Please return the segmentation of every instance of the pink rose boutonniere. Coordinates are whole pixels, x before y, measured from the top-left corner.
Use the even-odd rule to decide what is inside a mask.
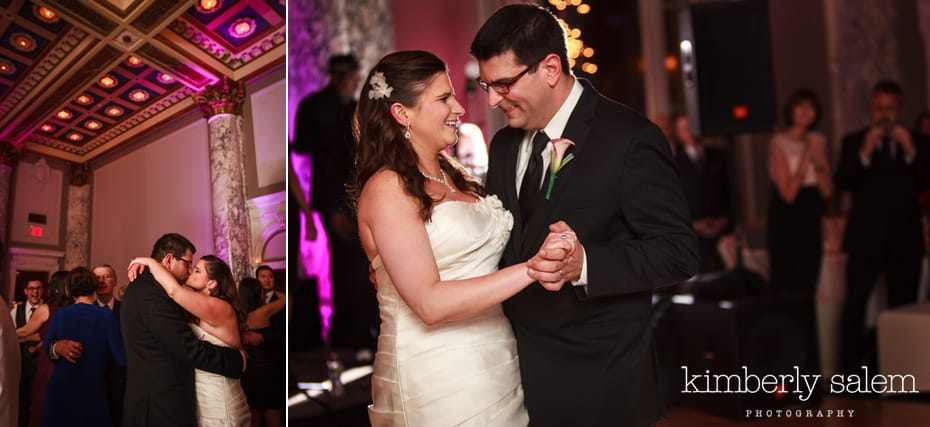
[[[548,182],[545,198],[548,201],[551,197],[551,193],[559,171],[574,158],[573,153],[570,153],[566,156],[565,154],[569,147],[575,144],[573,141],[565,138],[558,138],[551,141],[553,148],[551,154],[549,169]]]

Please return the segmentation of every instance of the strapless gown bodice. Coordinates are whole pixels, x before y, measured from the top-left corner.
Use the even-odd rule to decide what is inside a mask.
[[[198,427],[245,427],[250,426],[250,411],[247,400],[239,380],[206,371],[195,369],[195,385],[197,404]],[[194,323],[189,325],[197,338],[218,346],[230,347],[218,338],[210,334]]]
[[[368,409],[372,426],[514,426],[527,425],[528,418],[524,409],[516,345],[510,325],[499,305],[469,319],[430,326],[423,323],[398,294],[378,256],[372,262],[377,277],[381,326],[372,380],[372,406]],[[493,195],[473,203],[456,201],[441,203],[434,207],[431,220],[425,224],[441,278],[445,281],[482,276],[496,271],[513,224],[512,216]]]

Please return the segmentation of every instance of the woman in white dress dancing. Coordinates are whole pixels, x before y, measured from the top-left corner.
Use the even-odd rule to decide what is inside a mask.
[[[154,259],[143,257],[136,258],[130,263],[129,272],[130,282],[145,267],[149,268],[157,281],[164,289],[168,296],[192,316],[190,326],[198,338],[217,345],[241,349],[241,332],[245,330],[246,316],[241,309],[235,282],[229,267],[224,261],[212,255],[206,255],[195,264],[185,286],[181,285],[173,275]],[[250,413],[246,398],[239,380],[200,370],[195,370],[195,385],[197,404],[198,425],[205,427],[245,427],[250,425]]]
[[[373,403],[368,412],[373,426],[418,425],[527,425],[517,354],[511,327],[499,304],[535,281],[526,263],[498,270],[498,264],[513,224],[512,215],[442,150],[456,144],[458,119],[465,111],[456,99],[444,62],[428,51],[403,51],[386,55],[372,70],[365,83],[356,116],[358,217],[361,241],[377,277],[379,308],[382,320],[372,382]],[[572,251],[574,240],[551,234],[544,249]]]

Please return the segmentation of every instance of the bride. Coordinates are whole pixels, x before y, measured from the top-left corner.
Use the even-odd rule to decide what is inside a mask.
[[[382,321],[372,380],[372,404],[368,410],[372,426],[417,425],[527,425],[516,346],[510,325],[499,303],[533,283],[526,262],[498,270],[498,264],[514,221],[495,196],[487,196],[485,190],[443,151],[457,142],[457,121],[465,112],[455,97],[445,63],[430,52],[401,50],[383,57],[366,79],[356,116],[358,217],[360,238],[377,277],[379,309]],[[572,251],[572,240],[549,237],[545,249]]]
[[[241,349],[241,335],[246,323],[245,313],[240,309],[236,285],[229,267],[224,261],[212,255],[206,255],[195,264],[185,286],[181,285],[173,275],[155,259],[143,257],[132,259],[129,268],[130,282],[147,266],[158,283],[172,299],[192,316],[190,327],[198,338],[217,345]],[[250,425],[250,411],[239,380],[200,370],[195,370],[195,385],[197,404],[198,426],[246,427]]]

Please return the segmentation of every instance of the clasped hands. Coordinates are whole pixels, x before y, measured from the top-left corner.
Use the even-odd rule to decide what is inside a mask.
[[[909,131],[900,125],[895,125],[891,126],[875,126],[866,134],[860,155],[866,158],[870,156],[873,151],[880,149],[882,138],[890,138],[903,152],[908,157],[913,157],[916,153],[916,148],[913,142]]]
[[[580,279],[584,257],[584,250],[575,233],[563,220],[549,225],[549,234],[539,250],[527,263],[528,267],[527,274],[549,291],[559,291],[565,283]]]

